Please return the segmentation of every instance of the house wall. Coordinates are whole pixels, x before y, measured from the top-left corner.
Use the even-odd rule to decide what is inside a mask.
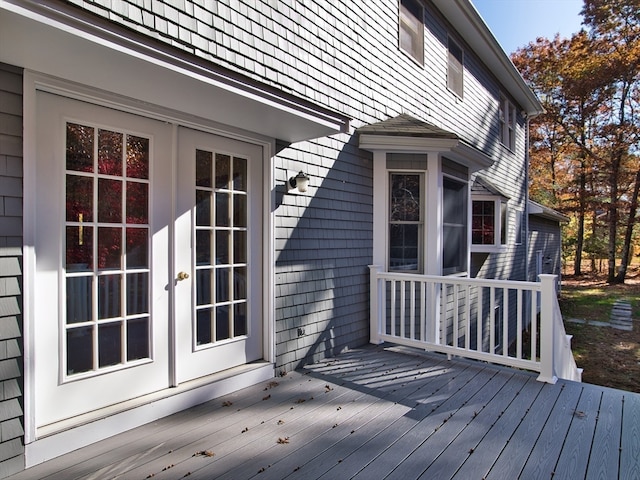
[[[136,1],[100,2],[72,0],[75,5],[165,43],[279,89],[348,115],[355,128],[403,113],[407,113],[454,132],[497,161],[487,176],[504,186],[515,208],[524,209],[524,148],[523,119],[519,119],[516,152],[510,152],[498,142],[498,101],[501,89],[498,82],[428,1],[425,10],[425,62],[422,66],[398,49],[398,2],[385,0],[300,2],[292,0],[223,0],[215,2]],[[282,148],[275,161],[277,186],[276,225],[276,365],[286,371],[339,352],[347,347],[363,344],[368,341],[368,264],[371,260],[372,238],[372,164],[370,154],[356,149],[353,131]],[[464,99],[446,89],[447,35],[451,33],[464,49]],[[507,254],[488,258],[477,271],[478,275],[522,279],[524,270],[516,266],[525,256],[522,249],[514,247]],[[289,194],[284,187],[287,179],[302,169],[312,177],[308,194]]]
[[[561,249],[561,228],[558,222],[535,215],[529,217],[529,248],[528,255],[530,267],[530,281],[537,281],[536,276],[536,264],[537,252],[542,251],[542,271],[539,273],[557,275],[560,280],[562,268]]]
[[[21,353],[22,351],[22,251],[22,202],[23,196],[22,179],[23,175],[22,160],[22,73],[20,69],[0,64],[0,477],[8,476],[23,469],[24,465],[22,388],[23,390]]]

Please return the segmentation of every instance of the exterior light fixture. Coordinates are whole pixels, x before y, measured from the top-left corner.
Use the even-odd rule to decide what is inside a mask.
[[[290,177],[288,181],[291,189],[297,188],[298,192],[306,192],[309,184],[310,178],[304,173],[301,171],[294,177]]]

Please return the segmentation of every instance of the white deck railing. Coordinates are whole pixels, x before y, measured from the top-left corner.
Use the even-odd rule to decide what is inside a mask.
[[[540,275],[540,282],[527,282],[475,279],[451,276],[436,276],[382,271],[381,267],[371,265],[371,343],[379,344],[385,341],[398,344],[539,372],[538,380],[554,384],[557,378],[581,381],[581,369],[577,368],[571,351],[570,338],[565,332],[556,295],[556,275]]]

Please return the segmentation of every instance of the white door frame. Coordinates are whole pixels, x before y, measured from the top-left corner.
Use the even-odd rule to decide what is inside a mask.
[[[275,206],[275,170],[273,158],[275,150],[275,141],[252,133],[226,127],[217,123],[163,108],[145,105],[144,109],[129,99],[95,90],[89,87],[72,85],[68,82],[30,71],[25,71],[23,88],[24,148],[24,192],[35,191],[36,179],[36,91],[44,91],[167,122],[174,125],[174,137],[177,133],[177,126],[180,125],[258,145],[263,148],[264,173],[263,193],[263,278],[263,360],[271,366],[271,376],[275,359],[275,330],[274,326],[275,312],[274,292],[275,276],[274,226]],[[33,195],[24,195],[23,238],[24,300],[24,374],[25,444],[30,444],[38,439],[35,423],[35,381],[33,373],[35,365],[34,336],[34,307],[37,297],[34,286],[36,268],[35,264],[36,200]],[[173,267],[173,253],[169,253],[169,278],[175,278]],[[175,206],[176,188],[174,175],[171,196]],[[177,151],[174,145],[173,163],[175,169]],[[172,413],[170,406],[168,411],[157,412],[162,416]],[[173,389],[163,394],[174,396],[177,392]],[[173,305],[173,291],[170,295],[170,312]],[[27,465],[37,463],[37,458],[32,461],[27,460]],[[238,384],[226,388],[242,388]],[[254,375],[254,382],[262,380]],[[178,406],[187,403],[172,402]],[[170,238],[174,238],[174,232],[170,231]],[[158,400],[158,395],[154,395],[154,400]],[[106,436],[118,432],[109,432]]]

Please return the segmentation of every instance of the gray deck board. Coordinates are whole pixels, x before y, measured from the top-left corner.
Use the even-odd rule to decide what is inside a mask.
[[[616,392],[609,390],[605,390],[602,396],[591,453],[590,460],[587,471],[586,479],[601,479],[618,478],[619,457],[620,445],[622,416],[623,398]]]
[[[563,385],[561,393],[551,413],[544,423],[544,427],[529,457],[521,474],[522,478],[533,479],[549,479],[553,477],[555,468],[577,407],[582,388],[579,384],[571,383]]]
[[[621,452],[620,467],[621,478],[627,480],[640,479],[640,395],[628,394],[624,396],[624,410],[622,422]]]
[[[593,439],[595,431],[598,410],[602,394],[601,389],[584,388],[571,420],[571,425],[564,441],[565,445],[562,450],[555,469],[556,478],[578,479],[585,478],[591,447],[591,441],[585,441]]]
[[[11,480],[42,478],[50,480],[154,479],[225,480],[398,479],[459,479],[640,478],[640,394],[563,381],[553,385],[536,382],[536,374],[464,360],[387,345],[357,349],[272,380],[234,393],[83,448],[13,476]]]

